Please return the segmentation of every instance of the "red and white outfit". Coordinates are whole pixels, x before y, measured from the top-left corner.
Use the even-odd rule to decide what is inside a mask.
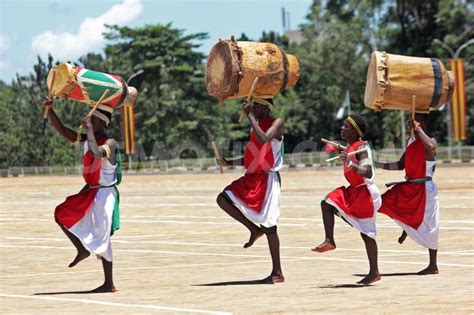
[[[113,259],[110,237],[113,232],[113,219],[117,220],[118,208],[118,191],[115,185],[117,182],[117,165],[112,165],[107,158],[94,158],[93,154],[88,150],[88,142],[86,141],[84,145],[83,166],[83,176],[87,184],[78,194],[67,197],[65,201],[56,207],[55,212],[55,219],[78,238],[87,250],[109,261]],[[96,141],[99,146],[105,143],[107,139],[103,138]],[[113,212],[116,211],[115,218]]]
[[[223,190],[239,210],[251,221],[257,225],[261,225],[265,227],[271,227],[276,225],[280,215],[280,184],[278,171],[282,168],[283,162],[283,155],[282,148],[283,136],[281,140],[272,139],[270,142],[263,144],[259,142],[253,130],[251,130],[251,136],[244,153],[244,166],[246,170],[245,175],[236,180]],[[275,119],[271,118],[267,118],[259,122],[260,128],[265,132],[270,128]]]
[[[423,246],[432,249],[438,249],[439,229],[439,205],[437,187],[433,180],[419,183],[401,183],[394,186],[382,195],[382,208],[378,211],[392,217],[414,241]],[[405,154],[405,164],[406,180],[413,180],[433,176],[436,162],[434,161],[426,161],[425,152],[425,148],[420,139],[416,139],[410,138]]]
[[[375,171],[372,166],[372,178],[366,178],[359,174],[352,168],[348,167],[344,163],[344,175],[350,185],[347,187],[342,186],[329,193],[326,197],[325,202],[333,206],[338,210],[338,214],[352,226],[362,233],[370,237],[375,239],[376,235],[376,211],[381,207],[382,202],[379,190],[374,182]],[[347,147],[347,153],[355,151],[361,146],[368,146],[364,141],[356,141]],[[353,164],[359,164],[354,155],[349,157]],[[370,148],[367,152],[370,161],[373,166]]]

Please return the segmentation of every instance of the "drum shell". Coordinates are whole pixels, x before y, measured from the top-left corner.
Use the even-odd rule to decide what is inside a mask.
[[[422,113],[428,113],[431,108],[437,109],[442,105],[450,100],[454,89],[454,78],[451,72],[446,70],[443,64],[436,58],[423,58],[389,54],[385,52],[373,52],[371,58],[368,70],[364,102],[365,106],[377,111],[385,109],[402,110],[411,111],[412,105],[412,96],[416,95],[416,111]]]
[[[299,63],[295,56],[287,54],[275,44],[269,43],[237,41],[232,40],[220,40],[211,50],[208,60],[206,74],[206,84],[209,94],[217,97],[221,100],[243,97],[248,95],[255,77],[259,77],[254,96],[270,96],[278,93],[287,87],[293,87],[297,82],[299,78]]]
[[[124,80],[120,77],[115,75],[94,71],[77,66],[70,63],[64,63],[56,66],[51,69],[48,75],[47,81],[48,87],[52,95],[57,97],[71,99],[94,106],[106,89],[110,90],[107,96],[103,99],[102,104],[116,109],[122,106],[127,98],[128,92],[128,88]],[[53,71],[54,73],[54,86],[51,86],[53,82]]]

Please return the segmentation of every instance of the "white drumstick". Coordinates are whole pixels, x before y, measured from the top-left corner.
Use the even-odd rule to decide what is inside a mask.
[[[368,151],[368,149],[366,146],[365,148],[354,151],[351,152],[346,155],[350,156],[360,153]],[[324,160],[327,162],[330,162],[338,159],[342,156],[338,156]]]

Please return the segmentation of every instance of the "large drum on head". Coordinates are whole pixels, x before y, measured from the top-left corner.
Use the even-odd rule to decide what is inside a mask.
[[[430,107],[436,109],[450,100],[454,89],[454,77],[452,72],[446,70],[443,64],[437,58],[425,58],[396,55],[376,51],[372,53],[368,69],[364,101],[366,106],[376,111],[380,111],[384,109],[406,110],[411,112],[412,102],[412,96],[416,95],[416,112],[425,113],[429,113]]]
[[[80,67],[70,63],[64,63],[53,67],[49,72],[47,80],[48,88],[53,96],[75,100],[81,102],[94,106],[101,97],[105,90],[109,90],[108,94],[100,104],[106,105],[115,109],[119,108],[128,103],[133,104],[137,96],[137,92],[135,88],[127,86],[124,80],[120,77],[115,75],[94,71]]]
[[[238,41],[232,40],[221,40],[216,44],[212,48],[208,58],[206,74],[206,84],[209,94],[218,97],[221,101],[230,98],[236,98],[248,95],[255,77],[259,77],[258,83],[254,92],[254,96],[264,96],[273,95],[278,93],[287,87],[293,87],[297,82],[299,78],[299,66],[298,61],[295,56],[287,54],[277,45],[269,43]]]

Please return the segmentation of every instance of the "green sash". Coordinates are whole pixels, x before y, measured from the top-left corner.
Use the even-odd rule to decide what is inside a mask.
[[[117,174],[117,181],[115,185],[114,186],[116,193],[116,197],[114,207],[112,222],[111,235],[113,235],[116,230],[120,229],[120,209],[119,211],[120,197],[119,192],[117,186],[121,183],[122,177],[122,163],[120,151],[117,147],[115,151],[116,156],[116,160],[117,166],[116,170]]]

